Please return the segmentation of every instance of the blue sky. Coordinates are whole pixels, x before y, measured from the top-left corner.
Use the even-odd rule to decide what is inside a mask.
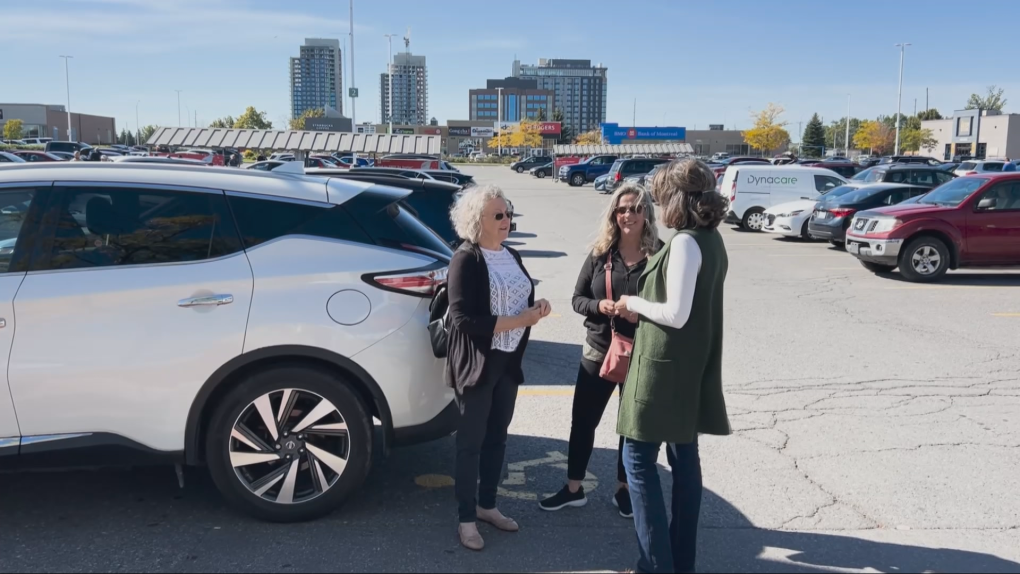
[[[1020,3],[1002,2],[977,10],[960,10],[949,2],[888,4],[876,2],[692,2],[677,0],[516,0],[508,2],[464,1],[355,0],[355,71],[360,92],[357,121],[378,121],[378,79],[386,64],[386,33],[402,34],[411,26],[411,51],[429,57],[429,114],[442,121],[467,118],[468,89],[484,86],[486,79],[509,76],[514,56],[529,64],[541,57],[590,59],[609,68],[608,121],[630,126],[635,97],[638,125],[705,127],[712,122],[742,129],[749,127],[749,113],[773,101],[784,106],[792,133],[816,111],[828,121],[845,116],[848,94],[852,94],[852,116],[867,117],[895,113],[899,53],[894,43],[908,41],[903,96],[904,113],[924,108],[925,88],[929,88],[931,106],[945,112],[963,107],[969,95],[994,83],[1006,89],[1007,111],[1020,111]],[[62,104],[66,100],[62,54],[71,54],[71,110],[117,117],[118,128],[134,129],[137,101],[141,124],[177,125],[177,89],[182,90],[182,114],[198,112],[199,126],[254,104],[278,127],[289,118],[288,57],[295,56],[305,37],[347,38],[348,0],[265,1],[185,0],[50,0],[46,2],[4,2],[2,10],[0,102]]]

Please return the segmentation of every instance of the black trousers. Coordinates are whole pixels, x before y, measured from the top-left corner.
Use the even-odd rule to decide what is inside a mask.
[[[513,417],[519,387],[506,373],[506,366],[510,361],[511,354],[492,351],[486,361],[486,376],[474,387],[466,388],[458,398],[460,416],[456,438],[456,449],[455,494],[458,502],[460,523],[476,522],[476,507],[488,510],[496,508],[496,496],[503,470],[508,429]]]
[[[619,385],[598,376],[603,364],[582,358],[577,376],[572,409],[572,420],[568,451],[568,480],[584,481],[593,450],[596,430],[614,391]],[[627,476],[623,465],[622,452],[624,442],[622,436],[619,442],[617,464],[617,478],[620,483],[627,484]]]

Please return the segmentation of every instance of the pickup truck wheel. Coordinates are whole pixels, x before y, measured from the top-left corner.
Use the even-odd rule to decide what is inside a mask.
[[[759,232],[763,230],[765,218],[763,209],[756,207],[747,210],[744,215],[740,226],[745,230],[756,232]]]
[[[861,260],[860,262],[865,269],[874,273],[885,273],[892,272],[895,268],[895,266],[887,265],[865,261]]]
[[[947,272],[950,262],[950,256],[949,251],[944,242],[934,237],[920,237],[910,242],[901,252],[899,265],[900,271],[904,278],[912,282],[931,282],[939,279]]]
[[[585,182],[585,176],[579,173],[572,176],[570,180],[570,186],[582,186]]]
[[[523,174],[524,172],[524,168],[520,166],[519,165],[516,169],[516,172],[519,174]]]

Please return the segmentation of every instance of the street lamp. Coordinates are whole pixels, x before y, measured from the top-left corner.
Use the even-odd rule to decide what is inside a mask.
[[[498,156],[502,158],[502,106],[503,102],[502,97],[502,92],[503,88],[496,88],[498,94],[497,111],[496,133],[498,145]]]
[[[389,46],[388,53],[388,107],[388,114],[389,134],[393,135],[393,75],[392,52],[392,37],[396,36],[396,34],[384,34],[388,41]]]
[[[136,145],[142,145],[140,141],[140,125],[139,121],[138,108],[140,103],[140,99],[136,103]]]
[[[68,60],[74,57],[62,55],[58,57],[65,59],[65,76],[67,100],[67,125],[68,141],[73,141],[72,134],[71,112],[70,107],[69,82],[69,73]]]
[[[181,127],[181,110],[180,95],[182,91],[183,90],[174,90],[177,92],[178,114],[178,127]]]
[[[900,151],[900,135],[901,113],[902,94],[903,72],[905,49],[906,47],[912,45],[909,43],[901,43],[894,46],[900,48],[901,54],[899,72],[899,77],[898,100],[896,120],[896,130],[894,151],[894,155],[899,155]]]

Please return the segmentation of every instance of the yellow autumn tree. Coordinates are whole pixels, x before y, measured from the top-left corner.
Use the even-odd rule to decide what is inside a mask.
[[[542,138],[539,123],[530,121],[523,121],[511,131],[510,137],[511,147],[525,148],[541,147],[542,143]]]
[[[769,103],[766,109],[758,112],[752,112],[751,115],[754,120],[754,126],[749,130],[742,132],[745,142],[753,148],[766,153],[785,147],[790,142],[790,136],[785,127],[789,123],[778,118],[786,111],[782,106],[773,103]]]
[[[868,149],[870,153],[885,153],[891,151],[894,146],[895,138],[895,132],[886,122],[868,120],[863,122],[854,137],[854,145],[859,149]]]
[[[578,145],[602,145],[602,136],[600,130],[592,130],[590,131],[579,134],[574,143]]]

